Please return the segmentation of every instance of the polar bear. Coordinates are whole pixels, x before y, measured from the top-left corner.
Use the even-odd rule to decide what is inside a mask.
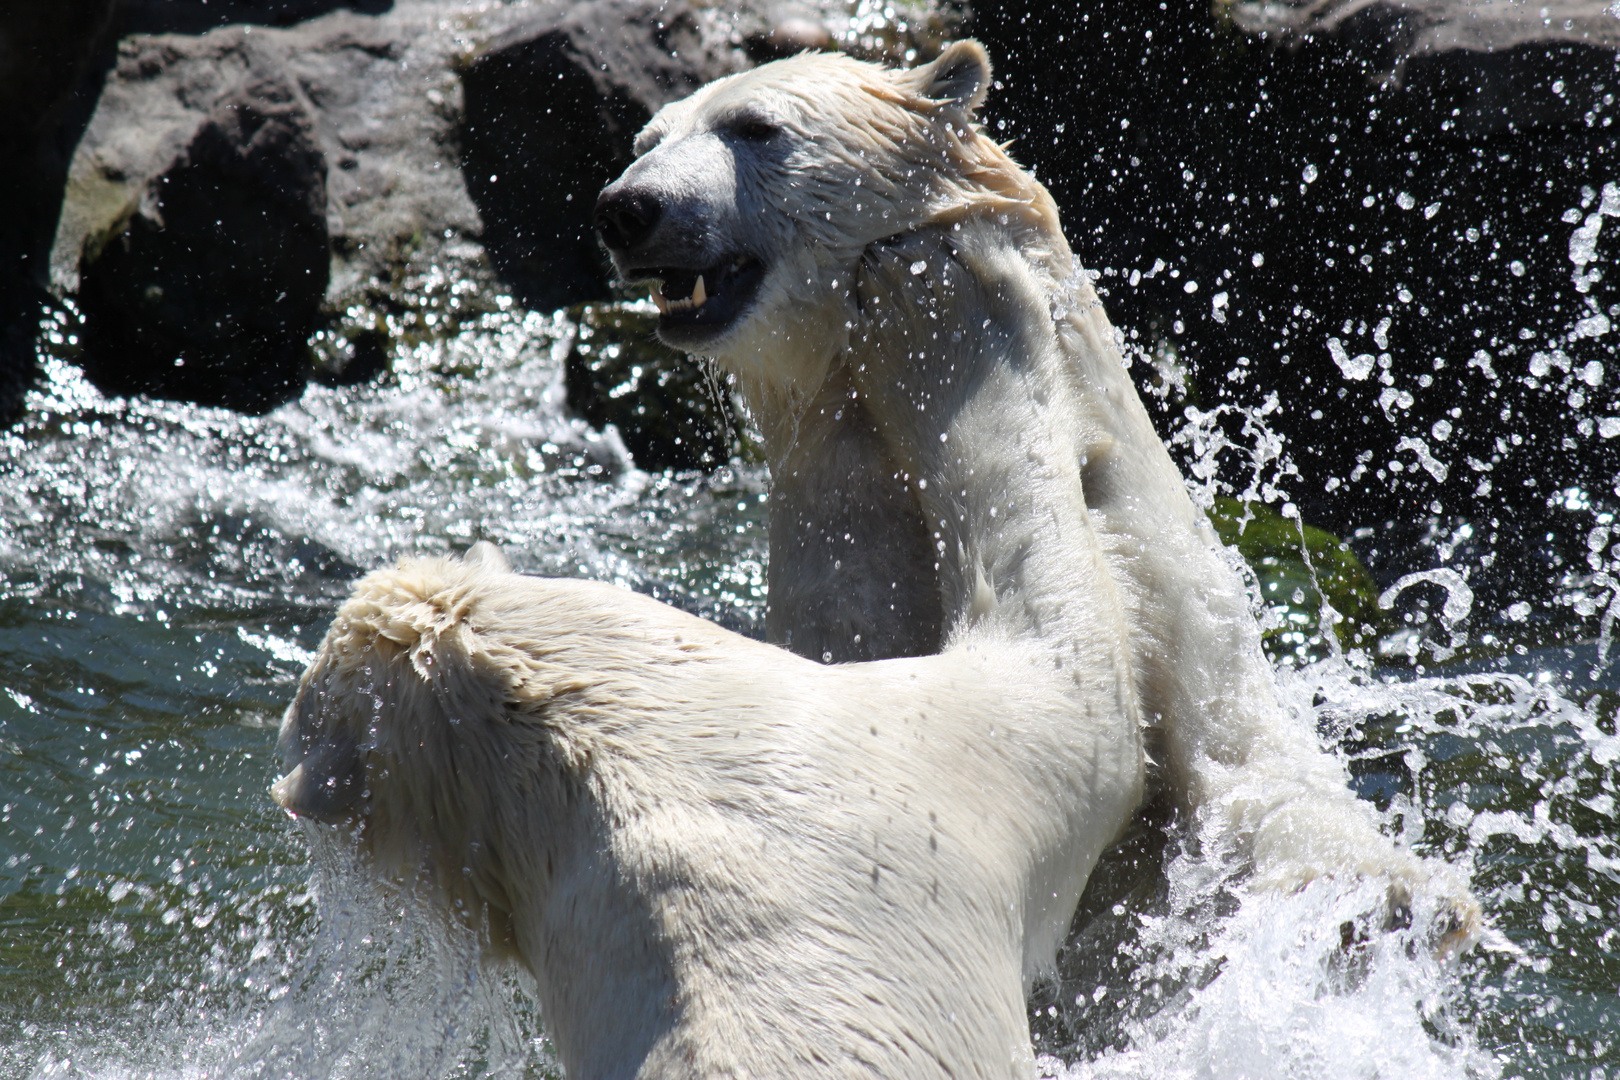
[[[805,55],[714,83],[660,111],[637,138],[637,159],[598,199],[597,226],[622,278],[658,281],[659,335],[666,343],[714,358],[734,376],[763,434],[772,470],[768,637],[814,659],[866,659],[927,653],[948,640],[958,596],[985,585],[999,592],[1002,572],[982,551],[955,558],[974,517],[1008,496],[994,467],[999,447],[953,440],[948,460],[928,453],[947,433],[939,409],[978,367],[961,357],[961,336],[1017,342],[1019,370],[1066,382],[1068,402],[1044,407],[1077,462],[1079,480],[1062,496],[1096,528],[1129,630],[1135,686],[1168,794],[1218,844],[1250,862],[1260,883],[1291,888],[1323,875],[1386,877],[1397,904],[1438,872],[1387,840],[1307,724],[1282,710],[1243,584],[1184,484],[1134,390],[1098,296],[1070,253],[1050,194],[977,127],[975,116],[992,82],[983,47],[964,40],[919,69],[897,73],[837,55]],[[946,272],[993,278],[997,303],[1016,293],[1029,309],[1006,317],[965,302]],[[1472,934],[1475,910],[1464,886],[1446,879],[1462,914],[1455,933]],[[945,469],[967,469],[964,484],[947,479]],[[930,506],[941,487],[951,492],[946,506]]]
[[[777,493],[801,511],[777,519],[813,533],[773,566],[774,633],[806,652],[868,649],[887,658],[825,666],[603,584],[520,577],[487,545],[460,559],[416,560],[368,576],[341,609],[282,724],[276,801],[297,815],[351,824],[379,874],[423,888],[535,976],[546,1024],[568,1076],[1028,1077],[1034,1064],[1023,993],[1052,960],[1091,869],[1144,797],[1147,732],[1163,732],[1167,781],[1189,805],[1226,823],[1279,882],[1344,871],[1416,878],[1423,868],[1380,836],[1314,741],[1283,723],[1242,597],[1204,534],[1121,369],[1095,297],[1066,277],[1068,255],[1050,198],[972,123],[990,76],[983,49],[963,42],[922,68],[898,73],[839,57],[801,56],[719,82],[660,112],[639,141],[640,159],[602,197],[603,231],[625,276],[660,278],[665,340],[719,356],[741,379],[776,455]],[[873,486],[840,503],[849,470]],[[839,604],[818,601],[816,581],[842,590]]]

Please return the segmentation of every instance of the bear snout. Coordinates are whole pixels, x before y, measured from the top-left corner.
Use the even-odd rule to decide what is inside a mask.
[[[277,804],[293,815],[330,823],[345,821],[363,810],[366,801],[364,764],[359,747],[353,739],[341,733],[332,733],[312,748],[309,754],[272,785],[271,794]]]
[[[654,196],[644,190],[615,183],[604,189],[597,202],[594,217],[595,227],[604,244],[615,254],[626,252],[638,246],[647,239],[657,225],[662,212],[662,206]]]

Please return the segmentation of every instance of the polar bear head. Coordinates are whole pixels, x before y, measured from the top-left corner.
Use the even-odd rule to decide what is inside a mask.
[[[714,357],[744,379],[744,393],[788,390],[795,397],[819,387],[829,360],[843,348],[851,319],[851,282],[864,250],[877,241],[980,213],[995,214],[1035,245],[1068,257],[1053,202],[1045,190],[981,132],[974,117],[991,83],[990,60],[978,42],[962,40],[929,64],[902,72],[837,55],[804,54],[721,80],[661,110],[636,139],[636,162],[600,194],[595,223],[620,275],[628,281],[659,280],[659,336],[671,346]]]
[[[566,834],[581,759],[589,754],[555,717],[586,685],[547,658],[559,654],[547,631],[603,608],[602,586],[519,577],[494,546],[481,542],[464,558],[411,560],[366,576],[340,610],[282,722],[277,748],[288,771],[271,788],[275,802],[298,817],[351,828],[380,878],[423,890],[475,926],[485,926],[495,954],[512,954],[514,906],[527,890],[543,897],[549,885],[559,835]],[[592,636],[561,634],[588,647],[612,646],[612,634]]]

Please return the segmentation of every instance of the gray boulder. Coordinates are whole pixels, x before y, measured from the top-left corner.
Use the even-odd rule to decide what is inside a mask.
[[[632,137],[657,108],[711,80],[787,50],[826,45],[902,61],[927,55],[955,22],[955,9],[906,5],[902,18],[853,17],[839,2],[764,0],[725,10],[679,0],[570,0],[509,5],[452,0],[228,0],[223,11],[259,24],[218,26],[203,33],[134,34],[124,38],[72,160],[49,261],[51,286],[61,296],[77,296],[85,321],[80,361],[101,387],[261,411],[298,394],[310,373],[327,382],[354,381],[383,371],[391,348],[380,327],[419,304],[408,285],[432,268],[455,279],[492,268],[500,285],[525,306],[546,310],[611,297],[610,275],[590,226],[595,195],[629,160]],[[125,26],[206,29],[221,5],[125,0]],[[322,343],[311,369],[310,336]]]
[[[77,295],[85,322],[81,363],[104,391],[148,393],[256,411],[296,396],[310,371],[306,340],[330,314],[357,303],[398,308],[410,299],[393,295],[407,265],[489,259],[523,303],[547,308],[608,295],[608,279],[588,223],[594,195],[627,158],[629,140],[654,107],[748,61],[684,8],[618,0],[490,10],[454,0],[415,0],[374,16],[341,9],[289,27],[229,26],[201,34],[134,35],[125,39],[74,158],[50,260],[52,284],[61,295]]]
[[[1503,0],[1305,0],[1229,0],[1224,6],[1236,26],[1248,34],[1276,36],[1285,41],[1338,34],[1365,22],[1378,27],[1377,41],[1391,67],[1411,58],[1454,51],[1498,52],[1526,44],[1578,43],[1620,49],[1620,19],[1615,16],[1612,0],[1547,0],[1533,4]]]
[[[140,392],[258,411],[298,395],[310,370],[306,343],[331,303],[353,294],[426,245],[438,249],[477,235],[480,221],[461,181],[455,149],[457,80],[450,69],[458,38],[437,26],[446,4],[420,4],[376,18],[342,10],[287,29],[235,25],[200,35],[136,35],[125,39],[74,158],[51,258],[52,285],[62,294],[77,294],[86,321],[82,364],[105,391]]]
[[[315,326],[329,278],[325,158],[313,137],[314,121],[301,89],[280,71],[250,62],[247,69],[234,86],[198,88],[214,105],[171,164],[145,186],[139,203],[81,252],[79,303],[84,322],[82,340],[85,371],[105,392],[172,397],[258,413],[300,394],[307,377],[306,343]],[[143,65],[144,49],[163,47],[150,39],[127,52],[120,70]]]

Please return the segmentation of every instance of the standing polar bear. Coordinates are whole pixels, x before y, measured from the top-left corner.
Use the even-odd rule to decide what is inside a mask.
[[[1050,194],[975,125],[992,77],[984,48],[964,40],[914,72],[893,73],[840,56],[803,56],[712,84],[660,111],[637,138],[637,160],[598,200],[598,227],[623,278],[659,280],[660,338],[716,360],[732,374],[761,429],[772,470],[768,637],[809,658],[864,659],[932,653],[950,639],[971,596],[1004,594],[1019,578],[982,541],[1000,531],[1014,483],[999,471],[1021,442],[1015,428],[968,440],[949,432],[953,411],[992,362],[972,348],[995,349],[1024,382],[1063,383],[1063,392],[1039,390],[1038,411],[1080,473],[1055,499],[1094,529],[1127,626],[1134,687],[1169,794],[1224,846],[1251,860],[1261,883],[1289,887],[1331,873],[1389,876],[1397,902],[1432,871],[1383,837],[1311,730],[1283,714],[1243,584],[1187,490],[1136,393],[1097,295],[1069,250]]]
[[[534,974],[548,1031],[570,1077],[1028,1077],[1034,1061],[1022,995],[1054,956],[1090,870],[1143,798],[1146,731],[1165,746],[1165,781],[1188,808],[1222,823],[1269,880],[1286,885],[1324,873],[1379,874],[1408,889],[1427,872],[1380,835],[1309,734],[1283,722],[1241,593],[1193,511],[1120,366],[1095,296],[1070,280],[1070,257],[1048,195],[973,126],[990,74],[982,48],[962,42],[925,67],[897,73],[837,56],[801,56],[719,82],[660,112],[638,142],[639,160],[598,204],[604,236],[626,278],[659,278],[664,340],[716,356],[740,377],[774,454],[771,634],[814,656],[890,658],[824,666],[603,584],[518,577],[487,544],[460,560],[419,560],[368,576],[340,611],[283,722],[277,801],[299,815],[354,823],[379,875],[420,884]]]

